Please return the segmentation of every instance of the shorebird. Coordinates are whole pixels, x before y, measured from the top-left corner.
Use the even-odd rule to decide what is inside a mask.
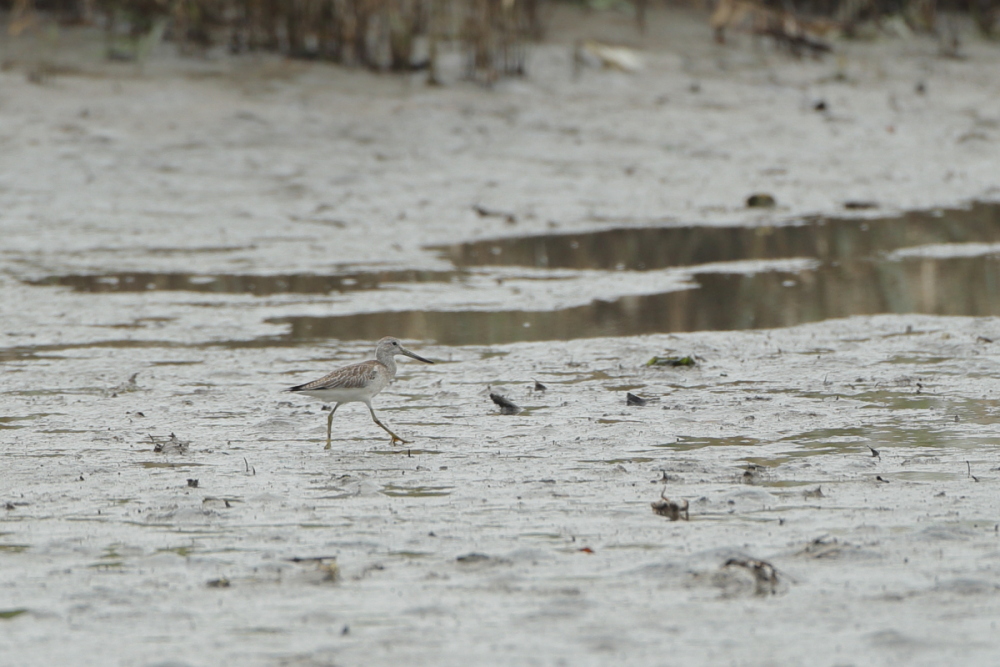
[[[331,433],[334,414],[341,404],[359,402],[366,404],[374,421],[392,437],[391,445],[409,443],[394,433],[379,420],[372,407],[371,399],[389,385],[394,378],[397,370],[394,355],[402,354],[429,364],[434,363],[404,348],[398,339],[391,337],[384,337],[376,343],[375,359],[345,366],[337,369],[323,377],[308,383],[292,387],[288,391],[301,393],[334,404],[327,419],[327,440],[325,449],[331,449]]]

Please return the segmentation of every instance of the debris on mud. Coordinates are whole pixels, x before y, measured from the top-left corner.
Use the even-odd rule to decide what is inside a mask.
[[[170,435],[166,437],[149,435],[150,440],[154,443],[153,451],[157,453],[172,454],[182,454],[187,453],[191,441],[181,441],[174,433],[170,433]]]
[[[763,466],[752,464],[748,464],[741,476],[742,483],[751,485],[755,485],[760,483],[765,474],[766,470]]]
[[[117,397],[121,393],[125,393],[138,391],[139,387],[137,381],[138,372],[131,375],[127,380],[106,391],[108,395],[113,398]]]
[[[336,556],[323,556],[319,557],[294,557],[286,559],[287,561],[298,564],[303,563],[310,563],[315,564],[315,571],[319,576],[317,583],[330,583],[339,581],[341,576],[340,570]]]
[[[650,483],[660,483],[679,482],[684,481],[682,477],[678,475],[674,475],[670,474],[664,469],[660,469],[661,477],[657,479],[651,480],[650,479]]]
[[[827,536],[822,536],[813,540],[795,555],[819,559],[826,558],[834,558],[840,555],[848,545],[840,542],[835,538],[830,538]]]
[[[666,497],[665,491],[661,493],[661,499],[650,503],[654,513],[666,517],[672,521],[684,520],[689,521],[689,503],[686,499],[679,502],[673,501]]]
[[[456,562],[467,565],[487,562],[493,560],[491,557],[485,554],[476,552],[473,552],[456,557]]]
[[[516,215],[510,212],[497,210],[489,209],[479,204],[473,205],[473,210],[481,217],[502,217],[507,224],[514,224],[518,221]]]
[[[752,575],[754,584],[754,594],[760,596],[772,595],[778,593],[779,579],[777,571],[772,564],[758,559],[738,557],[729,559],[722,565],[722,569],[733,568],[741,568]]]
[[[500,407],[501,414],[508,415],[515,415],[522,411],[523,409],[505,397],[495,392],[490,392],[490,397],[493,402]]]
[[[756,193],[747,197],[746,202],[746,206],[750,208],[774,208],[776,205],[776,200],[772,195],[764,193]]]
[[[652,357],[646,364],[646,366],[688,367],[692,367],[697,365],[695,358],[691,355],[682,357],[676,356],[668,356],[664,357],[656,356]]]
[[[843,203],[843,207],[848,210],[868,210],[878,208],[878,203],[873,201],[848,200]]]
[[[644,65],[641,55],[635,50],[622,46],[606,44],[590,40],[577,42],[573,54],[575,75],[579,76],[581,67],[589,67],[616,70],[628,73],[635,73],[641,70]]]
[[[626,405],[631,406],[646,406],[651,399],[647,399],[643,398],[631,393],[632,392],[627,392],[626,397]]]

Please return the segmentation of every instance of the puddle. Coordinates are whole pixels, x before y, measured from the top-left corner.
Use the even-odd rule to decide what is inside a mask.
[[[490,266],[527,266],[541,268],[624,270],[640,271],[736,260],[811,257],[827,262],[849,259],[873,258],[903,247],[947,243],[1000,243],[1000,204],[977,203],[970,208],[908,213],[890,218],[868,219],[809,219],[800,224],[758,227],[736,226],[701,226],[615,229],[588,233],[547,235],[482,241],[429,248],[459,267]]]
[[[873,390],[850,395],[850,399],[865,401],[869,407],[897,410],[923,410],[934,419],[952,419],[957,418],[964,422],[980,424],[992,424],[996,422],[996,416],[1000,409],[1000,399],[972,399],[923,393],[913,390],[907,391]]]
[[[120,349],[206,349],[219,348],[233,350],[293,346],[295,341],[290,341],[287,336],[262,336],[257,338],[249,339],[220,340],[189,343],[161,340],[108,339],[86,342],[0,348],[0,363],[28,361],[59,360],[74,358],[71,352],[103,348]],[[68,390],[26,390],[7,392],[14,395],[28,396],[37,395],[54,395],[76,393],[101,393],[107,391],[108,387],[91,387]],[[194,365],[204,363],[201,361],[179,362],[175,365]],[[150,365],[172,365],[174,362],[156,362],[151,361]]]
[[[843,428],[833,428],[815,429],[804,433],[786,436],[779,439],[779,441],[790,441],[804,446],[825,445],[833,446],[837,444],[848,446],[858,446],[866,441],[870,435],[872,429],[863,427],[847,427]]]
[[[392,497],[427,497],[446,496],[451,494],[453,487],[449,486],[404,486],[392,484],[388,484],[383,487],[382,492],[384,495]]]
[[[29,346],[18,346],[6,348],[0,348],[0,363],[14,361],[36,361],[48,359],[61,360],[72,356],[62,353],[95,348],[118,348],[122,349],[145,348],[171,348],[184,347],[175,343],[164,341],[151,341],[120,339],[114,340],[101,340],[83,343],[72,343]],[[32,395],[30,391],[10,392],[19,395]],[[54,391],[48,393],[64,393]]]
[[[105,562],[98,562],[90,564],[87,567],[91,569],[100,570],[117,570],[125,567],[125,563],[122,561],[109,561]]]
[[[523,532],[518,535],[519,538],[526,539],[536,539],[546,541],[557,541],[561,542],[566,539],[564,535],[558,533],[536,532]]]
[[[620,543],[616,544],[608,544],[603,547],[604,550],[629,550],[652,551],[659,551],[663,549],[663,545],[656,543]]]
[[[687,451],[710,447],[757,446],[760,441],[754,438],[738,436],[730,437],[707,437],[679,436],[675,442],[657,445],[653,446],[660,448],[666,448],[681,451]]]
[[[687,290],[656,295],[624,297],[612,302],[596,301],[586,305],[549,311],[456,311],[412,310],[333,316],[306,316],[270,319],[269,323],[292,325],[287,337],[294,341],[317,339],[366,340],[379,339],[387,330],[402,338],[432,341],[447,345],[484,345],[547,340],[557,340],[710,329],[717,330],[769,326],[770,319],[745,302],[740,312],[730,311],[720,303],[706,309],[704,302],[716,299],[732,306],[739,306],[735,293],[742,290],[738,283],[762,277],[712,274],[699,290]],[[770,326],[785,326],[777,323]]]
[[[165,547],[156,549],[155,553],[159,554],[162,553],[173,553],[178,556],[185,558],[189,557],[195,553],[195,548],[188,546],[183,546],[181,547]]]
[[[148,469],[156,469],[160,468],[169,469],[183,469],[191,467],[200,467],[206,465],[204,464],[187,462],[171,463],[173,462],[156,462],[148,461],[140,463],[141,467]]]
[[[289,327],[284,335],[215,344],[233,348],[296,345],[321,340],[377,340],[389,332],[398,337],[459,346],[712,330],[721,331],[787,327],[834,318],[891,313],[980,316],[1000,316],[1000,204],[977,204],[966,210],[915,212],[884,219],[809,219],[797,224],[762,227],[726,226],[650,227],[493,240],[429,248],[454,262],[454,269],[437,271],[394,269],[367,271],[342,266],[330,275],[291,274],[266,276],[244,274],[144,273],[51,276],[30,284],[66,286],[87,293],[174,290],[224,294],[267,295],[289,293],[320,295],[375,289],[392,284],[408,284],[408,310],[325,316],[286,316],[265,321]],[[587,270],[580,287],[584,296],[593,271],[631,270],[621,292],[634,282],[636,293],[553,310],[476,310],[469,307],[426,308],[428,295],[416,285],[465,282],[473,267],[526,266],[536,269]],[[762,270],[749,273],[699,265],[714,262],[783,259],[816,259],[808,268]],[[649,295],[646,272],[673,268],[686,273],[674,291]],[[0,350],[0,362],[36,358],[44,349],[27,346]],[[155,346],[151,341],[110,341],[87,346]],[[72,349],[72,344],[43,348],[50,353]]]
[[[934,365],[953,361],[950,357],[933,356],[927,355],[923,356],[907,355],[896,355],[886,359],[883,363],[891,364],[914,365],[920,364],[925,365]]]
[[[432,557],[434,554],[430,552],[408,551],[391,551],[387,553],[388,556],[406,559],[417,559]]]
[[[975,449],[996,444],[996,439],[990,436],[980,437],[958,434],[946,427],[948,422],[943,423],[939,421],[936,428],[929,424],[922,428],[915,426],[911,428],[904,427],[894,428],[879,427],[871,429],[866,444],[871,446],[878,450],[892,447],[915,448],[923,447],[949,449]]]
[[[878,426],[836,429],[819,429],[780,438],[777,442],[794,444],[797,448],[767,457],[749,457],[746,461],[763,466],[776,466],[800,459],[828,455],[850,455],[869,456],[871,449],[882,450],[898,447],[904,448],[923,447],[939,449],[959,449],[970,450],[996,446],[996,439],[991,436],[967,435],[957,434],[952,431],[928,425],[924,428],[897,426]]]
[[[604,387],[605,390],[613,392],[631,392],[645,388],[647,386],[642,383],[633,383],[631,384],[624,384]]]
[[[414,448],[409,448],[405,449],[396,449],[388,450],[376,449],[369,452],[371,454],[393,456],[401,456],[399,455],[410,457],[420,455],[435,455],[443,453],[439,450],[435,450]]]
[[[27,283],[36,286],[59,286],[70,287],[76,291],[90,293],[163,291],[180,291],[227,294],[249,294],[260,296],[291,293],[298,294],[325,294],[377,289],[385,284],[402,283],[443,283],[462,280],[466,274],[461,271],[386,270],[325,275],[303,274],[273,275],[227,274],[204,274],[180,272],[153,273],[149,272],[131,272],[107,274],[51,276]]]
[[[26,544],[0,544],[0,553],[22,553],[30,548],[30,545]]]
[[[27,427],[28,423],[17,423],[20,422],[25,422],[41,418],[49,415],[51,413],[36,413],[23,416],[14,416],[0,417],[0,429],[15,429]]]
[[[600,463],[613,465],[630,463],[628,464],[648,463],[658,460],[650,457],[636,456],[637,457],[618,458],[602,460],[579,460],[578,463]]]
[[[391,330],[396,336],[453,345],[478,345],[709,330],[735,330],[788,327],[809,322],[860,315],[916,313],[969,316],[1000,316],[1000,256],[986,256],[957,258],[909,258],[897,261],[863,260],[821,265],[815,269],[794,272],[774,271],[751,274],[727,273],[695,273],[692,288],[652,295],[625,296],[613,301],[593,301],[586,305],[548,311],[505,310],[497,311],[404,310],[323,317],[309,316],[271,319],[267,322],[292,325],[286,336],[292,343],[314,339],[374,340]]]
[[[963,479],[967,478],[967,473],[963,471],[959,472],[908,471],[902,472],[892,472],[884,473],[880,476],[887,479],[894,480],[920,482],[920,481],[937,482]]]
[[[762,480],[753,485],[767,488],[784,489],[796,489],[802,487],[816,486],[820,484],[828,484],[829,480],[809,480],[805,481],[799,480]]]

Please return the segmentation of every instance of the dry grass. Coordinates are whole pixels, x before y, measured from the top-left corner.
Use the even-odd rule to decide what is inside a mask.
[[[538,0],[0,0],[0,9],[8,10],[8,33],[14,35],[32,27],[39,12],[49,11],[66,21],[105,25],[110,36],[139,44],[150,35],[172,39],[191,51],[225,43],[233,52],[272,51],[298,58],[312,58],[384,71],[400,72],[426,68],[430,82],[436,82],[439,58],[444,48],[457,48],[463,53],[467,78],[488,83],[500,77],[524,74],[527,43],[543,35]],[[742,28],[768,35],[792,49],[822,47],[822,41],[814,41],[815,28],[832,26],[848,34],[858,23],[900,16],[911,29],[936,32],[938,8],[969,12],[984,35],[1000,37],[1000,0],[955,0],[947,6],[940,0],[704,0],[716,10],[712,20],[719,40],[725,28]],[[643,29],[648,0],[631,0],[639,30]],[[128,53],[109,47],[110,57],[128,57]],[[575,0],[600,5],[604,0]]]
[[[138,43],[158,30],[191,51],[225,43],[232,52],[271,51],[298,58],[318,59],[384,71],[428,70],[430,80],[435,82],[438,59],[444,47],[460,49],[465,59],[468,78],[489,83],[502,76],[523,74],[526,42],[542,32],[536,0],[0,0],[0,10],[8,10],[7,32],[15,36],[35,25],[39,12],[53,12],[63,21],[104,25],[116,43],[124,39]],[[127,50],[109,46],[110,57],[127,57]]]

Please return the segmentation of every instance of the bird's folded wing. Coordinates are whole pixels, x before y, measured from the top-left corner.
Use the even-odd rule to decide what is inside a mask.
[[[362,388],[374,381],[377,376],[377,371],[373,365],[366,363],[359,363],[338,369],[323,377],[305,384],[294,387],[290,391],[308,391],[339,388],[350,389]]]

